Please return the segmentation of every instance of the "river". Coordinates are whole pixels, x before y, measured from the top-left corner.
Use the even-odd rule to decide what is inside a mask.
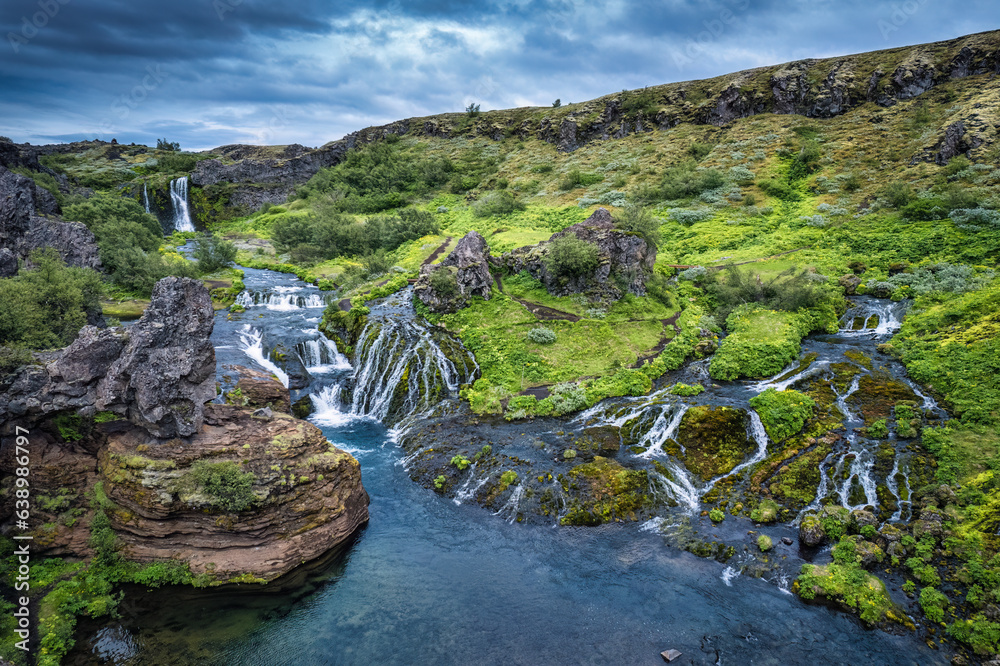
[[[371,498],[370,521],[341,552],[308,566],[265,588],[249,585],[206,590],[128,588],[119,619],[82,625],[77,647],[66,663],[280,665],[357,664],[660,664],[659,652],[672,648],[683,652],[680,664],[947,664],[950,655],[929,649],[919,637],[864,629],[856,619],[825,607],[805,604],[787,591],[787,582],[733,575],[734,569],[671,547],[650,524],[621,523],[592,527],[554,527],[550,524],[509,522],[472,502],[460,504],[412,482],[402,464],[404,456],[393,433],[376,421],[344,411],[312,415],[328,438],[360,460],[364,484]],[[268,367],[269,346],[282,342],[312,368],[293,399],[343,382],[353,371],[325,342],[316,356],[310,356],[324,300],[323,293],[285,273],[246,269],[246,313],[217,312],[214,334],[220,380],[226,381],[228,364]],[[745,529],[753,524],[726,521],[726,529]],[[789,568],[802,562],[789,552]]]

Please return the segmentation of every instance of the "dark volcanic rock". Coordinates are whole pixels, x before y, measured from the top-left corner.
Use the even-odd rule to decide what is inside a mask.
[[[982,145],[983,139],[977,136],[968,136],[966,125],[963,121],[958,121],[947,128],[944,136],[937,148],[934,160],[938,165],[945,165],[954,157],[960,155],[970,156],[972,150]]]
[[[17,257],[26,259],[35,248],[54,247],[66,263],[72,266],[98,269],[101,265],[96,240],[91,232],[82,224],[49,220],[35,215],[37,205],[42,213],[51,214],[59,209],[54,197],[46,190],[37,187],[31,179],[12,172],[0,165],[0,248],[7,248]]]
[[[414,289],[415,295],[431,310],[437,312],[453,312],[465,306],[471,296],[479,296],[487,300],[490,298],[493,279],[489,269],[490,251],[485,239],[477,232],[471,231],[462,238],[451,253],[439,265],[427,264],[421,267],[420,275]],[[458,291],[453,295],[441,293],[433,288],[430,281],[431,275],[438,271],[446,271],[452,275],[457,285]]]
[[[0,249],[0,278],[10,277],[16,275],[18,271],[18,259],[9,248],[4,247]]]
[[[655,262],[656,250],[640,236],[615,229],[611,215],[605,208],[599,208],[586,220],[552,236],[550,240],[533,246],[519,248],[503,255],[500,261],[514,274],[524,270],[542,282],[550,293],[563,296],[575,293],[587,293],[594,296],[618,299],[623,294],[614,281],[624,284],[627,291],[637,295],[644,295],[646,282]],[[549,245],[552,241],[572,234],[597,247],[600,263],[592,273],[566,278],[554,275],[547,269],[546,260]]]
[[[97,407],[121,413],[156,437],[188,436],[197,432],[202,422],[203,405],[215,396],[215,359],[214,348],[209,339],[214,323],[212,303],[207,290],[201,282],[188,278],[169,277],[159,281],[154,288],[150,305],[137,324],[129,329],[129,342],[122,354],[112,365],[98,389]]]
[[[31,249],[50,247],[55,248],[67,265],[85,268],[100,269],[102,265],[95,236],[86,226],[78,222],[63,222],[51,221],[40,218],[33,218],[31,227],[26,239],[27,246]]]

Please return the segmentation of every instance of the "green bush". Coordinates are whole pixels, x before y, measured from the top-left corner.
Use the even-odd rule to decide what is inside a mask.
[[[331,259],[343,256],[366,256],[380,251],[389,252],[408,242],[439,231],[438,223],[432,213],[414,208],[401,209],[392,215],[373,216],[362,222],[337,211],[335,205],[328,203],[315,204],[315,212],[307,215],[290,214],[276,219],[271,226],[271,237],[278,252],[289,252],[295,247],[301,256],[315,259]]]
[[[782,180],[771,178],[759,180],[757,185],[767,195],[772,196],[785,201],[797,201],[800,197],[799,193],[788,183]]]
[[[237,251],[235,245],[231,242],[224,240],[220,235],[206,234],[194,240],[195,245],[193,255],[197,262],[197,268],[202,274],[212,273],[230,265],[235,260]]]
[[[571,169],[568,173],[558,184],[558,188],[563,191],[575,189],[581,187],[585,187],[597,183],[603,180],[603,176],[599,174],[584,173],[577,169]]]
[[[429,283],[431,287],[437,294],[446,299],[455,297],[459,295],[460,291],[457,281],[455,268],[450,267],[440,267],[430,273],[429,279]]]
[[[897,209],[902,208],[912,201],[914,196],[912,187],[907,183],[897,181],[889,184],[882,190],[881,195],[889,205]]]
[[[779,442],[800,432],[805,423],[812,415],[816,404],[813,399],[804,394],[794,390],[777,391],[773,388],[769,388],[760,394],[751,398],[749,404],[758,414],[770,438],[775,442]]]
[[[530,329],[526,337],[528,340],[537,344],[553,344],[556,340],[556,334],[550,329],[541,327]]]
[[[714,169],[697,169],[694,161],[682,163],[665,171],[662,177],[659,189],[660,198],[668,200],[674,200],[695,197],[703,192],[721,187],[725,184],[725,178],[722,172]]]
[[[948,604],[948,598],[938,590],[932,587],[923,588],[919,597],[919,602],[924,613],[931,621],[939,623],[943,622],[944,618],[944,611]]]
[[[214,498],[216,505],[228,512],[237,512],[242,511],[250,507],[256,502],[256,498],[252,491],[252,487],[257,477],[251,472],[243,472],[236,462],[229,461],[217,463],[198,461],[191,467],[191,474],[194,481],[208,494]]]
[[[715,523],[722,522],[725,518],[724,512],[720,509],[716,508],[709,511],[709,518]]]
[[[590,273],[598,267],[599,263],[598,249],[596,245],[583,240],[572,234],[553,239],[548,245],[548,253],[545,259],[547,267],[555,276],[567,278]]]
[[[762,552],[766,552],[772,549],[773,545],[772,541],[770,537],[766,535],[760,535],[757,540],[758,549]]]
[[[685,396],[685,397],[698,395],[706,390],[701,384],[689,385],[682,383],[677,383],[669,388],[668,392],[674,395]]]
[[[784,311],[795,311],[800,309],[818,307],[828,298],[827,293],[815,282],[810,279],[810,274],[803,270],[799,271],[792,267],[770,278],[765,279],[748,268],[730,265],[726,269],[715,274],[715,281],[707,286],[708,293],[713,296],[717,304],[715,315],[719,320],[725,319],[737,307],[744,304],[759,304],[765,308]]]
[[[514,196],[507,192],[490,192],[477,201],[472,206],[473,213],[477,217],[495,217],[507,215],[517,211],[524,210],[525,205],[514,198]]]
[[[623,211],[614,217],[615,225],[621,230],[641,235],[652,247],[656,248],[660,240],[660,235],[659,231],[662,221],[658,218],[647,208],[633,204],[628,204]]]
[[[99,313],[102,288],[98,274],[92,270],[66,266],[53,248],[33,252],[30,259],[36,267],[29,271],[22,270],[17,276],[0,280],[0,345],[37,349],[62,347],[70,344],[87,321],[87,312]],[[25,356],[23,352],[5,352],[6,365],[20,365]]]
[[[462,455],[456,455],[451,459],[450,464],[456,467],[458,470],[463,471],[470,466],[471,462],[469,459]]]

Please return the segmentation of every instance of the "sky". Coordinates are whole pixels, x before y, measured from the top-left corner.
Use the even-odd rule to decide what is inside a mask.
[[[202,150],[229,143],[322,145],[359,129],[410,117],[460,111],[473,101],[485,110],[583,101],[621,90],[714,76],[752,67],[930,42],[1000,28],[1000,9],[995,0],[892,0],[601,0],[481,0],[477,3],[448,0],[338,2],[319,0],[2,0],[0,11],[0,135],[37,144],[96,139],[153,144],[160,138],[179,143],[184,150]]]

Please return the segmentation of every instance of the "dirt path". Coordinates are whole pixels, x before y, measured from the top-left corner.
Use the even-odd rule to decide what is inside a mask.
[[[432,264],[444,251],[453,239],[453,237],[448,236],[443,244],[436,249],[434,251],[429,257],[422,262],[422,265]]]

